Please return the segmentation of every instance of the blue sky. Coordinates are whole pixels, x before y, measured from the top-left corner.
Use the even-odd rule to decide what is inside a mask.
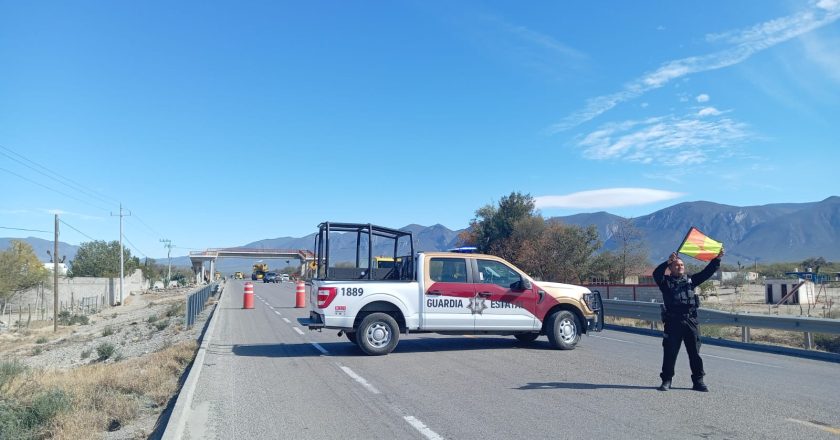
[[[56,211],[63,221],[61,240],[75,245],[93,239],[114,240],[119,237],[119,203],[129,210],[124,232],[133,254],[157,258],[167,255],[160,238],[173,240],[175,256],[193,249],[241,245],[258,239],[309,235],[320,221],[360,221],[395,227],[440,223],[452,229],[466,228],[476,209],[514,191],[532,194],[545,217],[606,210],[627,217],[647,214],[678,202],[704,200],[738,206],[817,201],[839,193],[836,172],[840,159],[840,0],[800,1],[613,2],[482,2],[478,1],[314,2],[24,2],[0,0],[0,227],[51,231]],[[0,229],[0,236],[53,238],[51,233]]]

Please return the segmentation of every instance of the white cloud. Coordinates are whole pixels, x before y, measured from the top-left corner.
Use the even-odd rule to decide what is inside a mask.
[[[645,188],[609,188],[596,190],[583,191],[565,195],[552,195],[535,197],[535,203],[537,208],[601,209],[643,205],[683,197],[683,193]]]
[[[840,0],[823,0],[795,14],[761,23],[751,27],[720,34],[711,34],[706,37],[709,42],[723,42],[731,45],[723,50],[700,56],[694,56],[665,62],[657,69],[629,82],[619,92],[589,99],[584,108],[569,115],[549,129],[554,132],[566,130],[588,121],[608,111],[620,103],[636,98],[651,90],[662,87],[672,80],[691,74],[724,68],[740,63],[756,53],[834,22],[840,17]]]
[[[0,214],[18,215],[31,213],[31,211],[23,209],[15,209],[13,210],[0,210]]]
[[[721,112],[720,111],[713,107],[706,107],[699,110],[700,111],[696,114],[701,117],[706,116],[716,116],[721,114]]]
[[[675,116],[657,117],[639,121],[629,121],[605,124],[576,142],[577,146],[583,149],[583,156],[588,159],[601,160],[618,160],[644,164],[657,163],[665,165],[691,165],[703,163],[718,156],[729,155],[730,147],[751,136],[745,124],[723,117],[715,118],[692,114],[680,117]],[[721,113],[715,109],[719,113],[710,116],[717,116]]]
[[[650,105],[649,104],[648,102],[644,102],[640,104],[640,107],[642,108],[646,108]]]
[[[704,103],[709,101],[710,99],[709,95],[707,94],[701,94],[696,97],[696,101],[699,103]]]

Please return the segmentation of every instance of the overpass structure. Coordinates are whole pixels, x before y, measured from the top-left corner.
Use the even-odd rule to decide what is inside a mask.
[[[189,255],[194,273],[196,277],[196,281],[199,285],[205,278],[208,268],[210,275],[206,278],[212,281],[217,259],[226,257],[233,258],[278,259],[297,259],[300,263],[300,270],[301,276],[306,276],[310,262],[314,261],[314,254],[308,250],[268,249],[236,247],[238,248],[212,248],[202,251],[192,251]],[[208,263],[209,268],[205,267],[205,263]]]

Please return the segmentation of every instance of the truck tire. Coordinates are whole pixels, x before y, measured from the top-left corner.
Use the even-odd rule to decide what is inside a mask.
[[[567,310],[559,310],[551,314],[547,323],[546,331],[550,344],[556,348],[563,350],[569,350],[574,349],[580,339],[580,324],[575,314]]]
[[[358,343],[356,337],[356,333],[354,332],[344,332],[344,333],[348,340],[354,344],[354,345],[358,345]]]
[[[514,336],[518,341],[528,343],[535,341],[539,336],[539,333],[531,332],[533,333],[519,333],[514,335]]]
[[[356,331],[356,336],[357,344],[362,351],[369,355],[384,355],[389,353],[394,350],[399,340],[399,327],[396,321],[389,314],[378,312],[369,314],[364,318]]]

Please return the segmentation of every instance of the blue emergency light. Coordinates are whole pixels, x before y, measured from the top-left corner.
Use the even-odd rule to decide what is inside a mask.
[[[461,253],[476,253],[477,251],[477,247],[473,246],[464,246],[462,247],[455,248],[447,250],[450,252]]]

